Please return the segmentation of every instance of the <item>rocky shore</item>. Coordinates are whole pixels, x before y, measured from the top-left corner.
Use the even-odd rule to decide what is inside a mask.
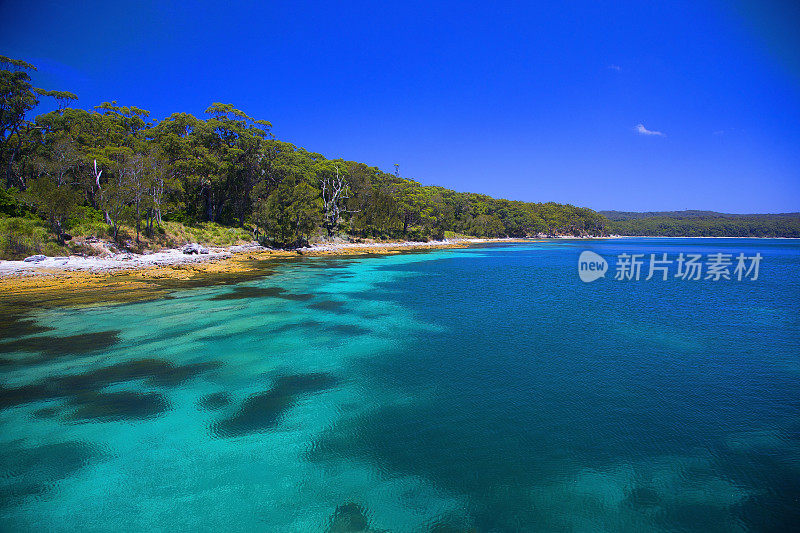
[[[268,275],[278,262],[305,256],[332,256],[400,253],[407,250],[420,249],[466,247],[474,244],[492,242],[519,242],[519,239],[454,239],[428,242],[371,242],[357,243],[341,242],[320,244],[294,250],[278,250],[266,248],[254,243],[224,248],[206,248],[196,245],[145,254],[127,253],[88,257],[39,257],[26,261],[0,261],[0,304],[13,302],[17,306],[80,305],[101,302],[114,303],[152,299],[175,289],[207,284],[234,283]]]

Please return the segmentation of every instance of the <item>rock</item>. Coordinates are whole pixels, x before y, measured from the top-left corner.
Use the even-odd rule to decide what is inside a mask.
[[[328,533],[350,533],[365,532],[369,531],[369,523],[364,509],[360,505],[350,502],[337,507],[328,528]]]
[[[208,254],[209,250],[197,243],[190,243],[185,246],[182,250],[184,254]]]
[[[46,259],[45,255],[38,254],[40,255],[35,255],[27,257],[22,261],[26,262],[30,262],[37,263]]]

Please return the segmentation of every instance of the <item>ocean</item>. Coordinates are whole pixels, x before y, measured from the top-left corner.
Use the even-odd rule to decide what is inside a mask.
[[[171,291],[168,296],[136,303],[40,308],[15,318],[0,334],[0,531],[434,531],[789,531],[800,522],[800,240],[631,238],[498,244],[387,255],[305,258],[271,265],[258,280]],[[579,278],[579,255],[588,249],[609,263],[604,276],[589,283]],[[705,269],[698,280],[677,277],[679,256],[699,255]],[[641,260],[640,279],[615,279],[626,257]],[[726,264],[729,279],[707,277],[713,262]],[[669,266],[646,280],[653,257]],[[741,254],[750,272],[736,269]]]

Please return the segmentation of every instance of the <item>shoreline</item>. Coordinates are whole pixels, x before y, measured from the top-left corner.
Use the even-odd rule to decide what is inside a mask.
[[[327,243],[294,250],[279,250],[266,248],[256,244],[234,246],[227,248],[210,248],[206,254],[185,254],[179,249],[165,250],[150,254],[120,254],[110,257],[90,257],[48,258],[36,263],[26,263],[22,261],[0,261],[0,310],[15,314],[25,313],[33,308],[125,303],[160,298],[174,290],[201,286],[238,283],[270,275],[279,263],[307,257],[338,257],[381,254],[395,254],[413,250],[462,248],[477,244],[492,243],[531,242],[535,239],[457,239],[423,242],[404,241],[400,242]]]
[[[424,242],[420,241],[375,242],[354,243],[346,242],[322,243],[296,249],[274,249],[265,247],[255,243],[225,247],[207,247],[203,253],[184,253],[181,248],[166,249],[145,254],[123,253],[101,256],[90,256],[46,257],[40,261],[0,260],[0,279],[15,277],[56,276],[79,272],[99,274],[129,271],[143,271],[165,267],[179,267],[183,265],[197,265],[234,259],[244,254],[257,255],[259,259],[286,257],[375,253],[387,254],[412,249],[454,248],[484,243],[523,242],[530,242],[536,239],[500,238],[466,238]]]
[[[601,237],[511,238],[467,238],[422,242],[407,241],[350,243],[346,242],[322,243],[295,250],[270,249],[253,243],[222,248],[210,248],[203,254],[184,254],[181,249],[170,249],[147,254],[125,253],[107,256],[47,258],[37,263],[0,260],[0,312],[11,312],[15,316],[36,308],[112,304],[149,300],[164,297],[174,290],[211,285],[232,284],[262,278],[271,274],[280,263],[313,257],[343,257],[396,254],[418,250],[460,248],[493,243],[556,242],[562,240],[601,240],[635,238],[639,237],[614,235]],[[695,237],[649,237],[657,239],[682,239]]]
[[[139,273],[146,278],[148,271],[158,272],[170,268],[220,271],[220,268],[206,268],[209,264],[235,262],[246,255],[248,259],[261,260],[284,258],[348,255],[379,254],[392,254],[407,250],[459,248],[477,244],[560,241],[565,240],[660,239],[760,239],[800,240],[800,238],[782,237],[697,237],[608,235],[604,236],[569,236],[514,238],[460,238],[429,241],[394,241],[390,242],[372,241],[358,243],[348,242],[324,242],[297,249],[276,249],[265,247],[254,242],[225,247],[201,246],[203,253],[184,253],[181,247],[140,254],[130,252],[95,256],[46,257],[33,263],[20,260],[0,260],[0,287],[10,279],[21,280],[42,277],[70,277],[75,274],[116,275],[123,273]]]

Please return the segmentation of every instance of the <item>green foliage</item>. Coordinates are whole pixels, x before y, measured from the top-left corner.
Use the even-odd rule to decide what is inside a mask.
[[[476,237],[472,235],[463,234],[452,231],[446,230],[444,233],[444,238],[447,239],[466,239]]]
[[[636,236],[739,237],[781,237],[800,238],[800,213],[791,213],[771,215],[741,215],[727,214],[704,211],[685,211],[687,212],[636,213],[608,212],[614,219],[609,224],[609,230],[612,234]]]
[[[213,246],[229,246],[249,242],[253,239],[252,231],[246,228],[239,228],[223,226],[212,222],[198,223],[189,225],[173,222],[164,222],[162,230],[166,243],[176,245],[188,242],[198,242]]]
[[[38,95],[55,99],[58,104],[59,110],[63,109],[70,102],[78,99],[77,95],[68,91],[52,90],[48,90],[40,88],[34,88],[34,92]]]
[[[15,165],[17,157],[22,149],[25,135],[27,135],[28,123],[25,119],[26,114],[40,102],[33,90],[30,77],[26,70],[36,70],[33,66],[20,60],[10,59],[4,56],[0,56],[0,63],[7,66],[0,71],[0,170],[5,174],[7,186],[20,184],[15,179]]]
[[[482,214],[476,217],[473,221],[470,229],[470,233],[479,237],[499,237],[505,234],[505,228],[501,220],[497,216]]]
[[[39,214],[48,222],[59,243],[64,244],[64,235],[68,219],[74,214],[79,200],[78,193],[72,188],[65,186],[60,186],[48,177],[42,176],[31,181],[23,196],[27,202],[34,206]]]
[[[19,260],[29,256],[59,249],[48,246],[53,244],[50,234],[43,222],[37,219],[13,217],[14,218],[0,218],[0,257]],[[58,253],[54,255],[62,255]]]
[[[257,202],[255,210],[255,217],[257,225],[264,230],[267,240],[281,246],[301,246],[308,241],[309,235],[316,229],[322,218],[322,202],[319,196],[319,191],[307,183],[303,182],[293,183],[288,180],[279,185],[276,190],[265,199]]]
[[[0,187],[0,215],[10,217],[19,217],[23,216],[29,212],[28,207],[18,199],[18,192],[15,188],[7,189]]]
[[[181,239],[225,243],[256,237],[279,246],[301,246],[320,233],[322,224],[330,238],[344,231],[351,239],[440,239],[449,234],[522,237],[543,234],[604,235],[607,219],[589,209],[551,203],[538,204],[510,201],[419,184],[362,163],[327,158],[273,138],[270,122],[255,119],[230,104],[215,102],[206,111],[206,119],[178,112],[156,123],[145,109],[105,101],[90,111],[64,107],[77,97],[68,91],[33,89],[27,72],[35,67],[23,61],[0,57],[0,146],[6,190],[0,190],[0,213],[19,216],[31,208],[47,221],[56,242],[64,240],[64,231],[79,235],[108,235],[122,245],[135,234],[137,248]],[[38,104],[38,96],[57,99],[59,110],[37,116],[31,123],[25,115]],[[46,245],[38,233],[27,233],[31,249]],[[7,190],[17,187],[22,204]],[[218,235],[221,227],[236,228]]]
[[[3,70],[15,71],[16,70],[31,70],[36,71],[37,69],[33,64],[28,63],[23,60],[15,59],[0,55],[0,66],[2,66]]]
[[[74,211],[68,223],[68,230],[72,236],[89,237],[109,237],[109,228],[104,219],[103,214],[100,210],[87,206],[77,206]]]

